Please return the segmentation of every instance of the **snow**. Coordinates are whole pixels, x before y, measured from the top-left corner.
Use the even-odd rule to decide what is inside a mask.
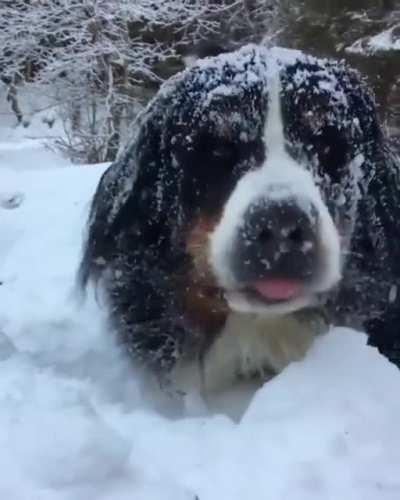
[[[382,52],[395,51],[400,51],[400,25],[396,25],[373,36],[360,39],[355,42],[350,46],[346,48],[346,52],[364,55],[370,55]]]
[[[337,327],[320,338],[303,361],[293,364],[256,393],[239,423],[222,414],[211,414],[195,417],[168,418],[152,410],[130,364],[114,344],[104,322],[104,312],[91,296],[83,306],[74,293],[74,278],[89,201],[105,166],[68,166],[37,142],[12,140],[0,143],[0,189],[9,195],[21,194],[17,206],[0,206],[0,498],[19,500],[230,500],[247,498],[299,500],[305,499],[398,500],[400,493],[400,431],[398,423],[400,414],[400,377],[397,369],[366,344],[364,334]]]

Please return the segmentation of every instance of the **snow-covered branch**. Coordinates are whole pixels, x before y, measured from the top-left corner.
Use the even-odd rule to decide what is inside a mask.
[[[85,145],[77,155],[81,160],[109,161],[116,152],[115,141],[122,142],[124,121],[130,118],[145,102],[163,80],[184,66],[182,57],[188,49],[205,39],[229,40],[230,46],[259,38],[271,29],[277,12],[278,0],[14,0],[3,0],[0,4],[0,79],[8,85],[14,85],[12,92],[14,109],[18,109],[17,89],[19,84],[29,82],[52,91],[51,99],[62,108],[70,146],[85,137]],[[94,140],[96,150],[100,156],[85,154],[89,138]],[[98,147],[99,140],[114,142],[113,148],[107,142]],[[21,109],[17,118],[21,121]]]

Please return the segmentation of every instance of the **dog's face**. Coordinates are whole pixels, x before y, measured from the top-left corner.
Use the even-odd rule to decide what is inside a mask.
[[[158,209],[170,211],[176,228],[184,227],[186,246],[193,259],[199,281],[210,274],[222,291],[231,309],[246,312],[281,314],[315,304],[319,297],[333,288],[340,280],[343,263],[350,244],[362,184],[365,180],[363,145],[368,141],[363,128],[365,109],[363,91],[356,75],[342,64],[314,59],[294,51],[273,51],[251,47],[236,53],[204,61],[168,84],[162,98],[159,155],[163,166],[159,166]]]

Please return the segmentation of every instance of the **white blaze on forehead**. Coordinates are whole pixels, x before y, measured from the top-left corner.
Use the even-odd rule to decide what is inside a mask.
[[[269,69],[268,86],[269,97],[268,102],[268,114],[265,128],[264,139],[269,159],[271,159],[271,154],[276,155],[280,155],[284,154],[285,144],[281,106],[280,93],[281,89],[280,78],[280,68],[276,60],[274,61]]]
[[[333,222],[310,172],[290,157],[285,149],[285,141],[280,98],[281,84],[279,75],[281,67],[279,60],[274,59],[269,67],[268,84],[269,97],[267,118],[265,127],[264,138],[266,153],[266,160],[261,168],[247,173],[241,178],[225,206],[221,220],[211,236],[210,247],[210,260],[221,286],[228,289],[237,286],[230,266],[231,254],[239,229],[243,223],[243,219],[250,206],[262,200],[269,201],[290,200],[300,206],[304,212],[311,217],[311,206],[317,210],[319,227],[319,238],[325,256],[324,273],[318,291],[327,289],[337,282],[340,276],[340,254],[339,239]]]

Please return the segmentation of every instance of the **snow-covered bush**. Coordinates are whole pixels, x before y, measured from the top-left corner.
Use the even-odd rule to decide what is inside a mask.
[[[28,82],[52,90],[49,99],[60,109],[66,133],[56,143],[73,160],[91,163],[112,160],[117,153],[127,128],[140,108],[155,91],[164,79],[183,67],[183,56],[203,40],[216,40],[227,46],[258,39],[275,25],[278,9],[278,0],[164,0],[159,2],[152,0],[4,0],[0,5],[0,78],[9,85],[9,98],[19,122],[22,121],[23,110],[19,107],[17,91],[18,85]]]
[[[287,46],[308,51],[318,56],[329,56],[337,58],[344,58],[366,75],[377,97],[378,109],[382,120],[385,124],[389,135],[400,138],[400,76],[399,53],[400,0],[301,0],[296,3],[297,9],[292,9],[280,37],[281,43]],[[290,0],[281,0],[282,2],[290,4]]]

